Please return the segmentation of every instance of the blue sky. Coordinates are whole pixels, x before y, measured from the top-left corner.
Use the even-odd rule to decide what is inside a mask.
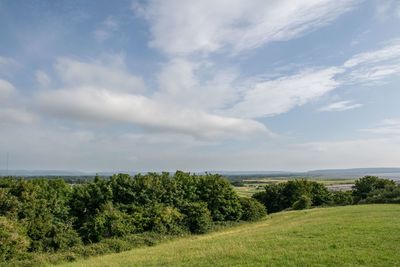
[[[0,162],[5,162],[5,153],[10,152],[10,169],[49,169],[95,171],[172,171],[178,169],[190,171],[219,170],[302,170],[327,168],[376,167],[400,167],[400,1],[396,0],[279,0],[223,0],[185,1],[181,0],[117,1],[42,1],[0,0]]]

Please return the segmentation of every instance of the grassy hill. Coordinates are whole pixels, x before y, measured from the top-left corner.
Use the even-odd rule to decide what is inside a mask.
[[[400,205],[364,205],[315,209],[303,211],[282,212],[271,215],[263,221],[243,225],[204,235],[188,237],[168,242],[152,247],[141,248],[122,253],[103,256],[64,265],[65,266],[400,266]]]

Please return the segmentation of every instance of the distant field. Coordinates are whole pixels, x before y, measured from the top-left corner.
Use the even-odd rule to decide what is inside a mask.
[[[276,213],[261,222],[245,224],[209,234],[184,238],[160,244],[153,247],[140,248],[126,252],[97,257],[74,263],[70,263],[62,266],[400,266],[400,205],[364,205],[313,209],[304,211],[296,211]]]
[[[235,186],[235,189],[240,196],[245,197],[251,197],[255,193],[261,191],[263,186],[268,184],[283,183],[291,179],[278,177],[276,178],[269,178],[247,179],[243,180],[243,186]],[[355,183],[355,179],[346,179],[342,178],[338,179],[328,179],[320,178],[322,179],[313,178],[306,180],[314,181],[322,184],[330,188],[330,187],[335,188],[340,187],[340,185],[347,185],[349,186]],[[302,178],[297,178],[300,179]]]

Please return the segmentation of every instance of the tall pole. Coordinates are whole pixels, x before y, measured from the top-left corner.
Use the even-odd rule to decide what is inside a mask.
[[[8,176],[9,172],[9,152],[7,152],[6,161],[6,176]]]

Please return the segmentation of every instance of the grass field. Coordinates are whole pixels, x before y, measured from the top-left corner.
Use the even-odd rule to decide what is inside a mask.
[[[209,234],[184,238],[160,244],[153,247],[140,248],[121,253],[92,258],[74,263],[70,263],[62,266],[400,266],[400,205],[364,205],[313,209],[304,211],[281,212],[269,216],[263,221],[241,225]]]

